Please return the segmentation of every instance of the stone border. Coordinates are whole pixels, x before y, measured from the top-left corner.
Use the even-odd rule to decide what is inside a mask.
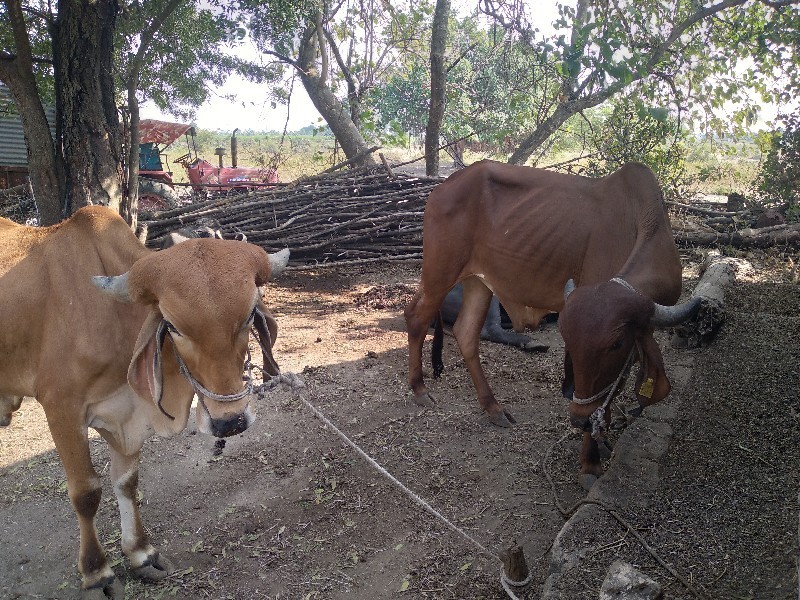
[[[691,377],[695,352],[670,352],[669,363],[669,374],[673,387],[670,397],[666,401],[650,407],[624,431],[615,445],[613,458],[607,471],[595,484],[585,498],[624,512],[630,512],[647,506],[648,490],[658,486],[660,479],[659,462],[668,449],[673,435],[673,424],[677,418],[683,391]],[[607,526],[620,527],[601,506],[587,504],[580,507],[567,521],[557,535],[552,545],[548,577],[544,584],[541,596],[542,600],[564,600],[560,590],[570,577],[570,573],[586,554],[596,547],[590,542],[596,539],[600,529],[607,530]]]

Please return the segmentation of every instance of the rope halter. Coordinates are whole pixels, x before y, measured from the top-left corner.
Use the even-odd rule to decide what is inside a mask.
[[[253,393],[253,387],[252,366],[250,352],[248,347],[245,363],[247,371],[243,376],[244,388],[232,394],[218,394],[209,390],[194,377],[178,351],[171,331],[172,325],[164,318],[158,328],[157,335],[158,341],[155,362],[160,365],[160,354],[164,339],[169,336],[176,361],[178,365],[180,374],[188,381],[203,407],[208,411],[203,398],[211,399],[218,402],[234,402]],[[162,406],[163,395],[159,389],[157,404],[162,413],[174,421],[174,416],[170,415]]]
[[[590,415],[589,421],[592,427],[592,437],[596,440],[600,438],[607,428],[605,416],[606,410],[613,399],[624,384],[633,362],[636,345],[631,350],[616,380],[599,392],[588,398],[579,398],[573,393],[572,402],[579,405],[587,405],[606,395],[605,401]]]

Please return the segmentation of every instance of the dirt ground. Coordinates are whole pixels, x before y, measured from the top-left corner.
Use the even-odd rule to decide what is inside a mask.
[[[215,441],[191,429],[173,438],[153,438],[143,450],[140,484],[141,510],[154,544],[177,565],[177,572],[165,582],[149,585],[128,577],[119,549],[119,515],[107,480],[97,521],[100,535],[125,586],[126,598],[284,598],[289,599],[506,598],[500,583],[500,565],[417,506],[338,439],[289,389],[277,388],[257,404],[258,421],[244,434],[228,439],[222,454],[215,454]],[[482,342],[483,362],[495,391],[519,422],[510,431],[491,426],[482,414],[452,337],[445,340],[446,373],[430,386],[440,405],[426,411],[413,404],[406,382],[406,339],[401,311],[417,284],[418,264],[287,272],[269,287],[266,300],[280,323],[275,355],[284,372],[299,373],[307,386],[301,393],[382,466],[494,554],[516,541],[523,546],[534,578],[519,598],[540,598],[550,567],[550,547],[566,521],[555,507],[553,489],[562,505],[571,505],[586,495],[576,482],[578,433],[570,433],[565,403],[560,393],[563,352],[557,329],[551,325],[534,335],[552,348],[543,354]],[[772,263],[772,282],[752,277],[731,289],[731,318],[713,345],[691,351],[670,349],[664,333],[659,337],[667,366],[681,364],[688,385],[670,401],[676,414],[673,440],[660,465],[658,483],[637,492],[644,506],[626,517],[663,559],[711,598],[796,598],[798,541],[798,368],[800,292],[796,284],[774,282],[786,277],[785,262]],[[27,398],[10,427],[0,431],[0,598],[70,598],[78,596],[77,525],[67,497],[64,477],[38,403]],[[611,523],[586,556],[578,582],[563,582],[556,598],[596,598],[603,573],[622,554],[666,587],[667,599],[691,596],[620,527]],[[92,452],[97,470],[107,476],[109,456],[101,439],[93,437]]]

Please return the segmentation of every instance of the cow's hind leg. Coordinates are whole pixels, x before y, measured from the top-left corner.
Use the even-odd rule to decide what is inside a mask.
[[[426,289],[425,284],[421,284],[417,293],[404,311],[408,338],[408,351],[409,383],[414,395],[414,400],[418,405],[431,407],[435,404],[424,382],[422,364],[422,352],[424,341],[431,323],[435,317],[448,290],[447,287],[436,294],[432,294]]]
[[[94,520],[101,499],[102,489],[100,480],[92,465],[89,449],[87,428],[77,421],[75,414],[65,410],[49,409],[43,402],[51,434],[66,474],[68,494],[79,523],[80,535],[80,545],[78,566],[82,577],[82,589],[108,593],[119,593],[114,591],[115,576],[107,561],[106,554],[97,536]],[[69,406],[68,402],[63,402],[60,406]]]
[[[476,389],[480,405],[487,413],[491,422],[496,425],[503,427],[510,427],[515,421],[512,415],[505,410],[496,399],[489,385],[481,365],[479,349],[480,335],[492,297],[492,292],[476,277],[470,277],[464,280],[464,296],[462,306],[457,319],[453,327],[453,332],[472,379],[473,384]]]
[[[139,451],[128,457],[111,448],[111,475],[120,513],[122,538],[122,550],[129,560],[132,572],[138,577],[152,581],[163,579],[174,571],[172,564],[166,559],[151,545],[141,521],[137,502]]]

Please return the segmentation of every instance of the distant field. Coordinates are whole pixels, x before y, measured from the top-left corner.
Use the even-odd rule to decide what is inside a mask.
[[[293,133],[283,136],[273,133],[238,133],[238,165],[271,167],[276,165],[281,182],[292,181],[302,176],[316,174],[345,159],[344,154],[330,135],[320,134],[316,135]],[[755,143],[740,142],[735,144],[714,143],[698,143],[690,148],[686,160],[686,169],[690,189],[697,194],[725,195],[736,192],[748,195],[760,164],[760,153]],[[223,164],[230,165],[230,137],[229,133],[200,130],[195,138],[198,155],[217,165],[216,148],[224,148]],[[392,164],[416,159],[422,155],[424,149],[418,145],[408,148],[384,148],[380,150]],[[188,151],[186,141],[182,138],[166,150],[175,181],[186,182],[186,176],[181,167],[171,162]],[[538,163],[543,166],[555,165],[575,159],[576,154],[562,151],[546,154]],[[505,156],[488,153],[468,152],[463,157],[467,164],[486,158],[505,160]],[[452,159],[443,151],[440,158],[443,175],[452,163]],[[574,170],[579,172],[581,160],[571,163]],[[424,162],[419,160],[418,164],[424,172]]]

